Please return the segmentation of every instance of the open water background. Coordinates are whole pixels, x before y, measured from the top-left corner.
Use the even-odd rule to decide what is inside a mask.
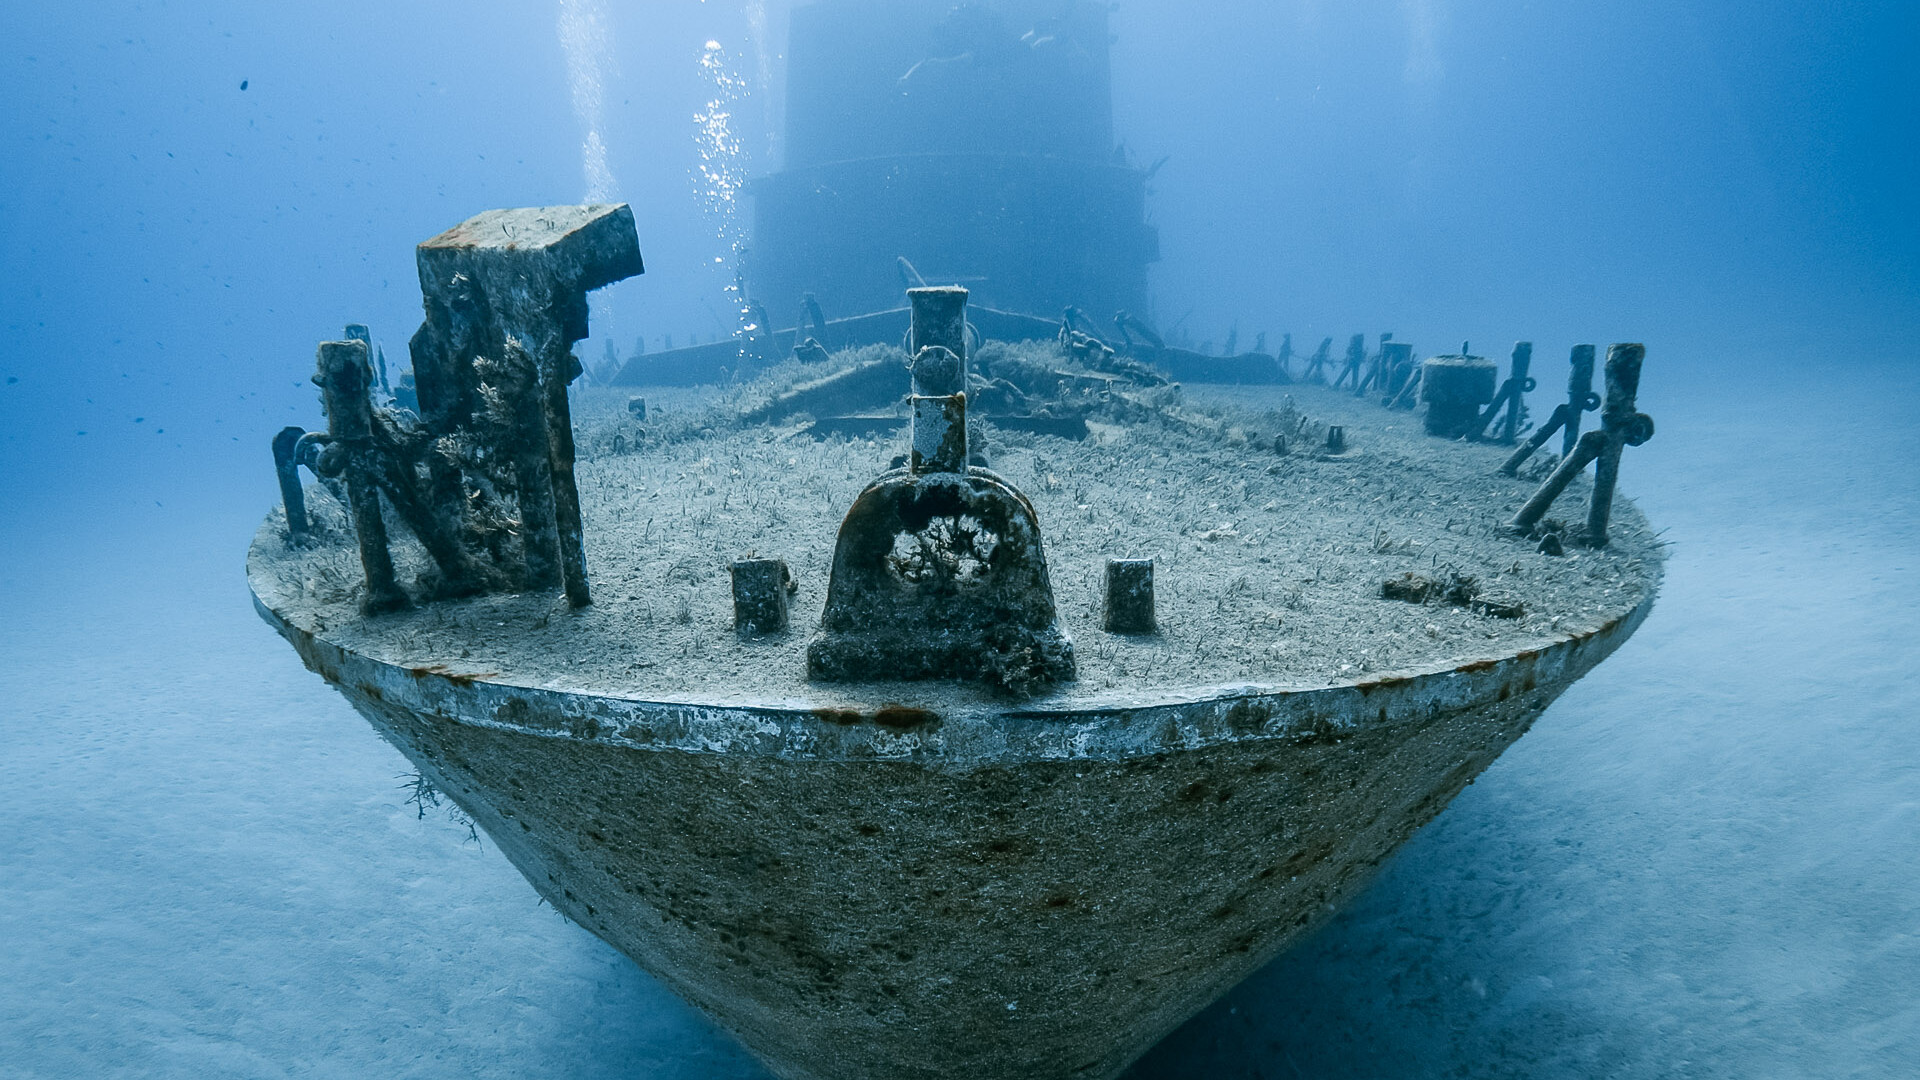
[[[1391,329],[1425,353],[1532,338],[1545,388],[1571,341],[1646,340],[1643,402],[1660,434],[1628,455],[1623,482],[1675,544],[1659,606],[1634,640],[1565,697],[1331,924],[1169,1038],[1135,1069],[1138,1077],[1907,1077],[1920,1051],[1920,484],[1912,460],[1920,393],[1920,174],[1913,10],[1895,3],[1318,3],[1135,3],[1114,13],[1117,128],[1141,158],[1172,154],[1151,198],[1166,257],[1153,273],[1162,322],[1319,336]],[[81,3],[0,10],[0,317],[0,893],[0,1076],[760,1077],[745,1053],[613,951],[546,908],[490,844],[404,804],[404,762],[253,617],[239,569],[246,542],[274,494],[265,440],[283,423],[319,423],[308,375],[314,342],[365,320],[397,361],[418,318],[410,245],[484,207],[577,201],[588,184],[553,5]],[[650,273],[603,296],[587,356],[608,339],[711,332],[721,238],[692,185],[704,41],[719,38],[752,74],[754,4],[662,0],[608,7],[603,124],[611,173],[637,211]],[[776,162],[777,86],[737,108],[753,169]],[[785,15],[760,8],[777,45]]]

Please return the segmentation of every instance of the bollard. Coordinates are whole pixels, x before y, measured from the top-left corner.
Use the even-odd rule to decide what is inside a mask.
[[[1392,332],[1384,332],[1380,335],[1379,350],[1368,357],[1364,369],[1364,375],[1356,380],[1355,396],[1363,396],[1367,390],[1385,385],[1386,375],[1387,347],[1393,337]]]
[[[1328,428],[1327,440],[1325,448],[1327,454],[1332,455],[1343,454],[1347,448],[1343,426],[1333,425]]]
[[[1152,559],[1109,559],[1106,563],[1106,594],[1103,626],[1107,632],[1122,634],[1151,634],[1157,631],[1154,586],[1154,564]]]
[[[329,422],[329,442],[319,461],[323,468],[344,478],[368,591],[361,604],[363,613],[372,615],[408,608],[412,602],[396,581],[377,488],[366,459],[371,454],[372,432],[369,369],[365,342],[359,340],[320,343],[314,380],[322,389],[323,406]]]
[[[1645,350],[1642,344],[1610,345],[1605,368],[1606,396],[1601,428],[1608,435],[1607,444],[1596,461],[1594,484],[1583,543],[1595,547],[1605,546],[1621,456],[1626,445],[1641,446],[1653,436],[1654,428],[1652,418],[1637,411],[1637,391]]]
[[[828,337],[828,331],[827,320],[813,293],[806,293],[803,300],[807,322],[812,330],[812,336],[814,340],[824,343]]]
[[[1333,341],[1332,337],[1326,337],[1316,351],[1310,358],[1306,369],[1303,375],[1303,381],[1314,381],[1326,383],[1325,368],[1330,361],[1330,351]]]
[[[1524,394],[1534,389],[1537,384],[1529,375],[1532,342],[1516,342],[1511,356],[1509,376],[1484,412],[1476,420],[1472,435],[1476,438],[1484,438],[1485,429],[1504,406],[1506,411],[1500,434],[1494,441],[1510,445],[1516,440],[1519,422],[1524,411]]]
[[[1605,546],[1620,457],[1625,446],[1639,446],[1651,438],[1655,430],[1651,417],[1636,411],[1637,388],[1645,348],[1639,344],[1610,345],[1605,368],[1607,393],[1601,429],[1582,433],[1572,452],[1532,496],[1508,526],[1519,534],[1529,534],[1566,487],[1591,461],[1597,464],[1586,529],[1580,540],[1590,546]]]
[[[1590,345],[1575,345],[1570,358],[1569,400],[1556,407],[1546,424],[1535,431],[1529,439],[1520,445],[1501,467],[1500,472],[1507,476],[1516,476],[1518,468],[1558,431],[1564,431],[1562,458],[1569,457],[1573,452],[1579,436],[1580,413],[1598,408],[1601,400],[1591,390],[1594,361],[1594,347]]]
[[[1413,361],[1410,346],[1407,352],[1408,373],[1399,391],[1386,404],[1388,408],[1396,408],[1411,409],[1417,406],[1419,399],[1418,393],[1424,381],[1424,366]]]
[[[1517,441],[1519,426],[1526,413],[1524,395],[1536,388],[1537,382],[1529,375],[1532,347],[1532,342],[1516,342],[1511,357],[1508,383],[1510,387],[1506,413],[1500,440],[1503,444],[1510,445]]]
[[[1382,332],[1379,337],[1379,349],[1369,358],[1364,379],[1356,386],[1356,396],[1359,396],[1369,389],[1384,386],[1386,381],[1387,348],[1394,335],[1390,332]]]
[[[1379,365],[1379,382],[1376,387],[1383,392],[1382,405],[1391,407],[1402,394],[1413,374],[1414,368],[1411,343],[1383,340]]]
[[[1574,345],[1570,358],[1567,411],[1564,422],[1563,456],[1571,453],[1580,433],[1581,413],[1598,409],[1601,403],[1599,396],[1593,392],[1592,386],[1595,363],[1595,346],[1588,344]]]
[[[1350,339],[1342,367],[1332,384],[1336,388],[1341,386],[1344,381],[1351,378],[1353,385],[1353,392],[1357,397],[1361,392],[1361,370],[1366,358],[1365,334],[1354,334]]]
[[[647,417],[647,405],[645,397],[636,396],[628,398],[627,407],[630,417],[637,421],[644,422]]]
[[[304,494],[298,475],[297,449],[299,442],[307,433],[297,426],[289,426],[281,430],[272,440],[272,450],[279,487],[282,495],[290,542],[294,547],[304,544],[308,537],[309,524],[304,501]]]
[[[1604,431],[1589,431],[1582,435],[1573,453],[1567,456],[1521,509],[1509,526],[1514,532],[1524,535],[1529,534],[1574,477],[1599,456],[1607,441]]]
[[[798,590],[784,560],[749,558],[731,562],[731,574],[736,631],[743,634],[769,634],[784,631],[789,625],[789,596]]]

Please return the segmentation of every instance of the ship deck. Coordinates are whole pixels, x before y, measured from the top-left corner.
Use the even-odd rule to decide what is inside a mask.
[[[1617,501],[1610,546],[1547,556],[1502,528],[1538,481],[1496,475],[1505,447],[1431,439],[1415,415],[1321,386],[1158,390],[1159,416],[1140,423],[1092,421],[1085,441],[987,427],[991,467],[1026,493],[1037,508],[1061,622],[1075,640],[1080,675],[1026,705],[1068,710],[1189,695],[1203,688],[1315,689],[1442,670],[1546,648],[1617,622],[1657,589],[1661,545],[1629,499]],[[806,679],[805,649],[823,605],[837,529],[855,495],[905,449],[905,431],[874,438],[812,437],[803,417],[763,425],[733,420],[765,385],[651,392],[645,423],[627,413],[628,390],[587,390],[578,395],[579,484],[594,605],[575,612],[557,594],[490,595],[367,618],[356,609],[362,577],[344,509],[317,487],[308,501],[318,540],[307,548],[289,548],[278,512],[264,521],[249,556],[249,579],[261,604],[291,628],[388,665],[549,689],[684,704],[779,704],[821,709],[894,704],[943,712],[995,702],[992,690],[954,683],[815,684]],[[788,632],[759,638],[735,634],[727,564],[746,555],[786,559],[798,583]],[[1134,638],[1099,628],[1106,558],[1155,558],[1160,632]],[[1442,602],[1415,604],[1382,598],[1382,582],[1407,574],[1472,578],[1480,595],[1520,608],[1516,619]],[[404,581],[428,563],[397,528],[395,554]],[[1587,493],[1582,480],[1567,491],[1553,516],[1577,521]],[[1326,425],[1344,427],[1347,451],[1324,454]],[[1276,452],[1272,438],[1284,432],[1289,453]]]

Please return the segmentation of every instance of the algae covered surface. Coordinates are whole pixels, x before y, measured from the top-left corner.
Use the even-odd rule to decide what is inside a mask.
[[[1658,586],[1661,547],[1641,513],[1621,498],[1608,547],[1547,555],[1503,528],[1547,462],[1515,480],[1495,474],[1505,448],[1428,438],[1413,415],[1317,386],[1161,389],[1149,408],[1094,410],[1085,441],[984,427],[990,466],[1030,497],[1038,513],[1061,623],[1075,639],[1080,677],[1046,696],[1063,703],[1184,686],[1255,684],[1309,687],[1500,657],[1593,629],[1635,607]],[[317,487],[309,503],[322,527],[314,547],[289,548],[277,516],[263,524],[250,557],[254,587],[268,607],[346,648],[405,666],[436,666],[510,681],[637,696],[726,701],[885,695],[915,699],[986,692],[953,686],[817,687],[805,682],[805,646],[820,617],[840,520],[858,492],[905,452],[906,431],[878,438],[812,437],[807,414],[745,424],[739,415],[799,377],[790,364],[759,382],[710,391],[650,391],[645,421],[628,412],[626,391],[585,391],[578,396],[579,481],[594,605],[574,612],[559,597],[532,593],[438,602],[371,619],[357,612],[361,575],[343,509]],[[728,563],[747,556],[786,559],[798,585],[788,632],[745,638],[734,632]],[[1160,632],[1117,636],[1100,630],[1106,558],[1154,558]],[[1455,583],[1522,614],[1504,619],[1458,603],[1384,600],[1382,584],[1409,574]],[[1586,488],[1576,484],[1553,516],[1579,521]],[[404,539],[395,548],[401,568],[425,569],[420,552]],[[1347,450],[1324,453],[1327,425],[1343,426]]]

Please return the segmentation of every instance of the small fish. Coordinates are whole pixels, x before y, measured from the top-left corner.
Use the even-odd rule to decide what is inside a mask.
[[[248,89],[249,81],[244,79],[239,83],[239,89],[244,92]]]

